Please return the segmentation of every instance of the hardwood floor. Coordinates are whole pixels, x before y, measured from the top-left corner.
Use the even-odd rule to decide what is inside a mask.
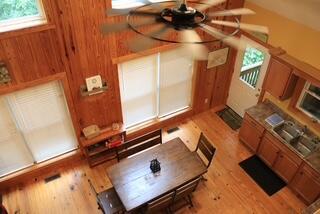
[[[177,211],[176,213],[247,213],[299,213],[306,206],[286,187],[271,197],[264,193],[246,173],[239,167],[238,163],[252,155],[238,140],[237,133],[229,128],[214,112],[209,111],[204,113],[197,115],[179,124],[179,130],[170,134],[164,133],[163,138],[164,142],[179,136],[185,143],[189,149],[194,150],[201,131],[203,131],[214,144],[217,148],[216,155],[208,172],[205,176],[208,180],[207,182],[201,182],[197,190],[193,195],[194,208],[185,207]],[[111,184],[106,174],[106,168],[112,164],[116,163],[116,161],[106,163],[91,169],[85,161],[80,161],[56,170],[61,173],[61,178],[47,183],[43,182],[46,175],[27,181],[18,187],[6,191],[3,197],[4,203],[10,213],[100,213],[97,207],[94,196],[87,181],[90,178],[98,192],[111,186]]]

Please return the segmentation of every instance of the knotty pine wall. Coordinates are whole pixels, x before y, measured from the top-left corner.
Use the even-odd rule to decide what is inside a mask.
[[[111,0],[43,0],[44,5],[48,19],[48,25],[0,34],[0,61],[6,61],[13,81],[10,85],[0,87],[0,95],[15,90],[19,85],[32,82],[36,80],[49,78],[58,73],[65,73],[67,77],[67,83],[66,90],[70,89],[72,99],[68,100],[75,108],[75,123],[82,128],[92,124],[96,124],[102,127],[107,126],[114,122],[122,122],[122,115],[118,80],[117,65],[112,63],[112,58],[131,54],[125,44],[134,35],[132,32],[112,34],[104,37],[100,32],[100,26],[104,23],[113,23],[121,21],[121,17],[105,17],[106,8],[111,8]],[[194,109],[196,113],[215,107],[225,105],[234,63],[235,50],[230,49],[228,63],[222,66],[207,70],[205,62],[199,62],[197,66],[194,99]],[[81,97],[79,90],[80,86],[85,84],[85,78],[99,74],[109,87],[105,93],[89,97]],[[227,8],[236,8],[243,6],[243,0],[230,0],[220,6]],[[220,41],[210,45],[210,50],[218,49],[223,46]]]

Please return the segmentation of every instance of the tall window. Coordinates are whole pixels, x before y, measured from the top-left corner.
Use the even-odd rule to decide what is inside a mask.
[[[137,7],[145,5],[146,0],[112,0],[112,8],[117,9],[123,9],[128,8]],[[150,2],[154,3],[158,2],[169,1],[171,0],[150,0]]]
[[[315,120],[320,121],[320,88],[316,86],[309,83],[306,83],[306,84],[302,92],[299,100],[297,104],[297,107],[306,114],[310,117],[311,117]]]
[[[42,5],[41,0],[0,0],[0,32],[12,30],[29,27],[45,23],[46,21],[45,16]]]
[[[193,59],[176,51],[175,50],[137,59],[123,63],[119,65],[119,71],[122,107],[124,119],[126,127],[131,127],[144,122],[163,117],[187,108],[191,106],[192,90]]]
[[[46,160],[70,151],[77,148],[77,142],[61,85],[57,82],[51,83],[20,91],[4,96],[0,97],[0,177],[12,172]]]

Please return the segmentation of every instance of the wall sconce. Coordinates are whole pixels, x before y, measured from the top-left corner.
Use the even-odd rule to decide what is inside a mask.
[[[11,82],[11,78],[9,74],[8,70],[5,64],[6,63],[0,62],[0,85],[3,85],[8,83]]]

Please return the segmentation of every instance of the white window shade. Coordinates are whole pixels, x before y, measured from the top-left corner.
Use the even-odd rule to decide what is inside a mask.
[[[18,126],[36,162],[40,162],[70,151],[77,147],[76,137],[73,129],[62,89],[58,82],[51,83],[39,86],[14,93],[7,98]]]
[[[161,53],[160,57],[160,99],[159,116],[164,116],[190,106],[191,102],[192,81],[193,69],[193,60],[190,56],[181,54],[181,51],[171,51],[167,52]]]
[[[33,160],[32,156],[30,152],[26,146],[23,138],[19,132],[16,126],[6,103],[3,98],[0,98],[0,177],[1,177],[14,171],[24,168],[33,164]]]
[[[145,57],[134,60],[121,64],[119,68],[119,72],[121,92],[122,105],[125,123],[127,127],[129,127],[156,117],[157,115],[157,68],[158,66],[157,61],[158,55],[153,55],[151,56]]]

